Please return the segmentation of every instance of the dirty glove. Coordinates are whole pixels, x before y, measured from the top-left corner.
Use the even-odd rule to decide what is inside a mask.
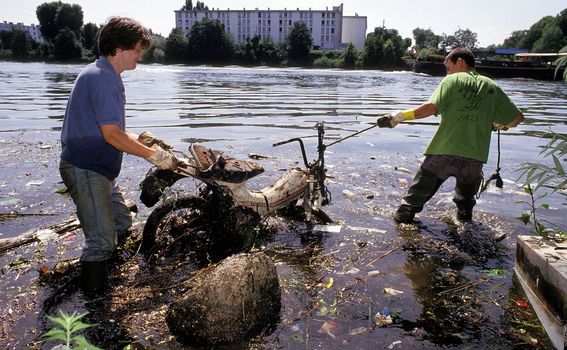
[[[499,124],[493,123],[492,127],[492,131],[507,131],[509,128],[506,126]]]
[[[399,110],[394,112],[393,112],[388,116],[382,117],[377,120],[377,125],[380,127],[386,127],[393,128],[402,121],[407,120],[411,120],[415,119],[414,110],[405,110],[403,111]]]
[[[157,145],[161,147],[161,148],[165,150],[170,150],[174,148],[170,145],[166,143],[161,139],[155,136],[150,132],[148,131],[144,131],[138,136],[137,141],[144,145],[148,147],[152,147],[153,145]]]
[[[150,147],[156,151],[152,156],[146,158],[146,160],[156,166],[160,170],[177,170],[177,165],[179,161],[175,155],[171,151],[166,151],[157,144]]]

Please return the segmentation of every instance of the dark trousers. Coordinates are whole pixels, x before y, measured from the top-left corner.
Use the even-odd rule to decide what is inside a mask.
[[[472,220],[472,212],[473,208],[476,203],[475,195],[477,194],[483,178],[482,169],[483,164],[481,161],[468,159],[454,156],[444,156],[432,155],[426,157],[415,177],[395,216],[395,220],[406,223],[411,222],[414,218],[415,214],[421,212],[426,202],[430,200],[447,178],[452,176],[456,178],[455,194],[453,200],[457,207],[457,218],[462,221],[468,221]]]

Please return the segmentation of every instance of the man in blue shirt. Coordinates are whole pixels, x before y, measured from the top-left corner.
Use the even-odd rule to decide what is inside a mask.
[[[60,167],[60,173],[77,208],[77,214],[85,236],[85,245],[81,258],[81,279],[84,290],[88,292],[97,292],[102,291],[106,281],[106,265],[116,248],[118,240],[127,233],[132,224],[131,216],[116,182],[120,170],[124,152],[144,158],[160,169],[175,169],[178,161],[173,154],[156,145],[149,147],[139,142],[136,136],[126,131],[125,118],[125,97],[124,86],[120,75],[123,71],[135,69],[137,64],[141,59],[142,50],[149,48],[151,44],[150,32],[140,24],[132,19],[120,17],[112,17],[99,31],[97,39],[100,56],[95,62],[87,66],[78,76],[68,101],[61,134],[62,148]]]

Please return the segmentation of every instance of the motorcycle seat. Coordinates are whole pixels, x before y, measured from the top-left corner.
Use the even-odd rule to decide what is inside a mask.
[[[209,179],[235,183],[239,183],[254,177],[264,172],[263,166],[258,163],[247,160],[239,160],[229,157],[219,155],[209,148],[203,146],[198,144],[191,144],[190,151],[195,161],[199,171],[198,176],[204,179]]]

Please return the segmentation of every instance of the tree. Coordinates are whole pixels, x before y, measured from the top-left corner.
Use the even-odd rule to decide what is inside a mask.
[[[520,43],[520,47],[527,49],[531,51],[533,47],[535,42],[541,37],[545,27],[555,21],[554,16],[545,16],[537,22],[531,26],[526,35]]]
[[[183,10],[191,11],[193,8],[192,0],[186,0],[185,3],[186,4],[182,7],[182,11]]]
[[[207,10],[209,10],[208,6],[205,6],[204,2],[197,1],[195,6],[194,9],[198,11],[201,10],[209,11]]]
[[[205,17],[202,21],[198,21],[194,23],[188,35],[188,50],[190,59],[200,62],[219,62],[229,60],[234,52],[234,47],[230,38],[225,32],[224,27],[219,20],[212,21]]]
[[[13,30],[9,30],[11,31],[0,31],[0,40],[2,44],[2,49],[7,50],[11,49],[11,46],[13,34]]]
[[[67,28],[73,31],[77,36],[80,34],[80,30],[83,25],[83,12],[81,6],[75,4],[71,5],[65,3],[58,9],[55,20],[58,31]]]
[[[165,57],[166,43],[166,39],[160,35],[152,35],[152,46],[147,50],[142,53],[142,62],[148,63],[159,62],[164,62]]]
[[[285,52],[283,44],[276,44],[272,38],[268,37],[263,39],[259,46],[258,54],[257,55],[260,62],[268,64],[280,64],[282,59],[282,53]]]
[[[306,61],[309,59],[309,55],[313,42],[310,32],[306,25],[303,21],[299,21],[294,23],[287,39],[287,50],[288,58],[292,60],[299,61]]]
[[[363,61],[365,66],[370,67],[376,67],[382,64],[383,59],[384,55],[384,39],[379,35],[375,32],[368,34],[368,35],[365,41],[365,48],[363,56]]]
[[[68,28],[66,28],[59,31],[59,34],[55,38],[54,43],[53,52],[55,59],[60,60],[64,60],[80,58],[82,54],[81,45],[77,37],[73,31]]]
[[[235,48],[235,58],[239,61],[249,64],[254,63],[258,61],[259,42],[259,38],[256,34],[252,39],[246,37],[246,41],[239,43]]]
[[[557,15],[557,24],[562,32],[562,36],[565,37],[567,37],[567,8],[566,8]],[[567,45],[567,41],[563,44]]]
[[[403,39],[395,29],[389,29],[381,27],[377,27],[372,33],[368,34],[365,43],[365,50],[363,56],[364,65],[370,67],[391,67],[403,64],[401,58],[404,54],[406,50],[411,44],[411,38]]]
[[[521,47],[522,43],[528,32],[528,30],[517,30],[519,31],[514,31],[508,38],[504,40],[503,44],[501,46],[504,48],[520,48],[527,49],[529,48]]]
[[[166,40],[165,47],[165,61],[170,62],[177,63],[185,61],[187,59],[188,49],[188,41],[179,28],[174,28],[170,33]]]
[[[97,45],[96,40],[96,36],[99,29],[99,28],[96,24],[92,23],[88,23],[83,26],[81,33],[81,36],[83,47],[92,51],[96,51],[95,49],[95,45]]]
[[[27,31],[19,30],[13,30],[12,32],[13,34],[11,40],[11,45],[12,54],[14,58],[19,58],[21,59],[29,57],[31,52],[33,39],[32,39]]]
[[[535,41],[532,47],[532,52],[556,52],[560,50],[562,46],[562,40],[563,38],[561,30],[555,21],[546,25],[542,31],[541,37]]]
[[[55,1],[57,2],[44,3],[40,5],[36,8],[36,15],[38,19],[41,33],[45,40],[49,41],[53,41],[57,35],[59,31],[56,22],[56,16],[59,9],[64,4],[60,1]]]
[[[416,52],[427,48],[438,49],[439,44],[441,40],[440,36],[436,35],[429,29],[414,28],[413,34],[415,45]]]
[[[355,67],[358,60],[358,55],[359,55],[358,51],[355,46],[351,43],[350,42],[347,48],[344,53],[343,62],[343,67],[350,68],[351,68]]]
[[[459,29],[452,35],[447,35],[443,34],[440,45],[446,52],[454,48],[459,47],[464,47],[473,50],[475,49],[478,42],[477,37],[477,33],[472,32],[470,29],[464,29],[466,30]]]

